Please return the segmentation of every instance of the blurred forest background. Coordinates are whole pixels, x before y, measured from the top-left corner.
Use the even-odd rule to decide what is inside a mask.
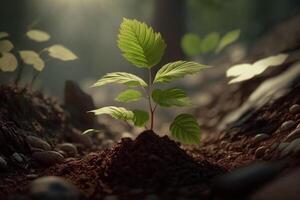
[[[238,42],[247,50],[254,41],[273,26],[299,12],[300,0],[189,0],[61,0],[1,0],[0,22],[0,31],[6,31],[11,35],[11,39],[18,49],[31,49],[38,50],[48,44],[61,44],[72,50],[80,59],[70,62],[63,62],[52,60],[48,63],[38,79],[36,87],[54,95],[62,97],[65,80],[73,80],[78,82],[83,88],[87,88],[105,73],[115,71],[130,71],[143,76],[143,70],[138,70],[130,65],[121,55],[116,42],[118,29],[123,17],[134,18],[154,26],[156,31],[160,31],[168,43],[167,54],[163,61],[176,60],[185,57],[180,45],[181,39],[185,33],[194,33],[202,35],[212,32],[223,34],[231,30],[240,29],[241,35]],[[31,28],[42,30],[48,32],[52,38],[45,44],[36,43],[23,36]],[[1,83],[12,78],[13,73],[0,73]],[[31,70],[27,67],[25,79],[31,76]],[[213,54],[209,59],[203,59],[207,62],[220,55]]]

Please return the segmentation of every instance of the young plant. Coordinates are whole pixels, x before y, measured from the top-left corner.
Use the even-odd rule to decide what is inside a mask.
[[[3,39],[11,36],[6,32],[0,32],[0,70],[7,72],[12,72],[16,70],[19,64],[19,69],[15,81],[16,86],[21,78],[24,69],[24,65],[28,65],[32,66],[34,70],[34,74],[32,80],[30,84],[32,87],[32,85],[39,74],[44,68],[46,62],[53,58],[58,59],[62,61],[69,61],[77,59],[77,56],[71,51],[62,45],[57,44],[47,47],[43,49],[38,52],[31,50],[19,50],[18,52],[20,60],[17,59],[16,53],[11,52],[15,47],[11,41],[7,39]],[[31,29],[26,32],[26,37],[31,40],[41,43],[42,42],[46,42],[50,39],[50,35],[46,32],[39,30],[35,29]],[[45,60],[45,53],[47,53],[47,57]]]
[[[97,115],[104,114],[110,115],[114,118],[133,122],[134,126],[146,126],[150,119],[149,129],[153,131],[155,118],[155,112],[158,106],[165,107],[179,107],[190,106],[191,102],[183,89],[175,88],[161,89],[157,88],[158,84],[164,84],[169,83],[190,74],[194,74],[207,67],[196,62],[180,61],[169,63],[161,67],[154,77],[150,69],[159,63],[166,49],[166,45],[160,33],[156,33],[152,28],[136,20],[124,19],[120,27],[120,31],[118,37],[118,45],[125,58],[136,67],[148,70],[148,82],[135,75],[125,72],[119,72],[109,73],[105,75],[93,85],[94,87],[101,86],[112,83],[115,84],[123,84],[131,88],[119,94],[116,98],[117,101],[126,103],[129,102],[141,100],[143,97],[147,99],[149,110],[147,111],[137,109],[132,111],[122,107],[109,106],[90,111]],[[196,119],[191,114],[179,114],[170,125],[170,129],[172,137],[184,143],[193,144],[198,144],[200,141],[200,129]],[[133,88],[141,87],[143,92]]]

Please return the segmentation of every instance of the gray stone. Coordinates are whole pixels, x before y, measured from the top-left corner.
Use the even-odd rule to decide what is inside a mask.
[[[293,141],[282,151],[281,155],[282,157],[286,156],[290,154],[298,153],[300,150],[300,138],[297,139]]]
[[[38,200],[55,200],[59,199],[66,200],[78,200],[80,196],[79,192],[75,186],[63,179],[59,177],[49,176],[47,177],[42,177],[35,180],[30,184],[30,195],[33,199]]]
[[[37,137],[33,136],[27,136],[27,141],[31,147],[40,149],[47,150],[45,151],[51,150],[51,146],[45,141]]]
[[[61,154],[55,151],[44,151],[42,152],[34,152],[32,155],[33,159],[34,159],[40,163],[46,165],[54,165],[54,164],[63,162],[64,158]]]
[[[257,148],[255,152],[255,157],[258,158],[262,158],[264,156],[266,149],[267,148],[263,146],[258,148]]]
[[[286,138],[285,141],[290,142],[300,137],[300,128],[296,129],[289,134]]]
[[[262,133],[260,134],[258,134],[255,136],[253,141],[255,142],[253,143],[258,143],[267,139],[270,137],[268,134]]]
[[[279,144],[277,149],[280,151],[282,151],[290,144],[288,142],[284,142]]]
[[[6,163],[5,159],[0,156],[0,169],[2,170],[6,170],[8,166],[7,161]]]
[[[76,156],[78,152],[77,149],[77,147],[71,143],[64,143],[60,145],[59,144],[58,148],[63,151],[68,155],[66,156],[72,157]]]
[[[289,112],[293,114],[295,114],[300,113],[300,105],[299,104],[295,104],[293,105],[289,108]]]
[[[280,128],[281,131],[287,131],[292,129],[295,128],[296,124],[293,120],[288,120],[290,121],[286,121],[283,123],[282,124]]]

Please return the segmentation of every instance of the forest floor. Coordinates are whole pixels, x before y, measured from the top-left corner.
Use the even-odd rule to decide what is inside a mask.
[[[97,139],[90,140],[80,135],[80,131],[73,127],[68,113],[54,100],[39,93],[28,90],[5,86],[1,86],[1,109],[0,114],[1,134],[1,159],[7,162],[1,161],[0,186],[0,199],[54,199],[59,195],[63,194],[66,199],[199,199],[262,199],[259,190],[265,185],[271,184],[273,179],[289,172],[299,166],[300,160],[298,155],[299,149],[300,110],[297,106],[300,102],[300,85],[298,84],[288,94],[269,105],[264,106],[238,131],[229,129],[222,132],[204,133],[202,143],[200,147],[183,146],[171,140],[166,136],[161,137],[150,131],[142,132],[136,139],[124,138],[107,148],[99,143],[91,144]],[[68,181],[71,185],[50,179],[33,186],[34,180],[44,176],[56,176],[61,177]],[[268,134],[260,134],[250,131],[249,127],[256,127],[260,130],[265,130]],[[245,166],[249,166],[240,171],[236,170]]]

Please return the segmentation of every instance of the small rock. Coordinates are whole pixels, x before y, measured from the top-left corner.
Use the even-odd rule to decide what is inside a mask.
[[[253,143],[258,143],[267,139],[270,137],[268,134],[262,133],[260,134],[258,134],[255,136],[253,141],[255,142]]]
[[[30,195],[33,199],[38,200],[46,200],[44,199],[51,200],[55,200],[59,199],[68,200],[78,200],[80,195],[76,187],[70,183],[59,177],[49,176],[47,177],[42,177],[35,180],[31,183],[30,188]]]
[[[291,143],[285,142],[279,144],[277,149],[280,151],[282,151]]]
[[[288,120],[290,121],[287,121],[283,123],[282,124],[280,128],[281,131],[287,131],[292,129],[295,128],[296,123],[292,120]]]
[[[281,155],[282,157],[286,156],[290,154],[294,154],[299,152],[300,150],[300,138],[297,139],[293,141],[282,151]]]
[[[77,143],[83,144],[86,148],[90,148],[92,147],[93,143],[90,137],[86,135],[82,135],[80,131],[74,128],[72,129],[71,138],[72,142]]]
[[[296,129],[289,134],[286,138],[285,141],[289,142],[296,139],[300,137],[300,128],[298,129]]]
[[[293,105],[289,108],[289,112],[293,114],[295,114],[300,113],[300,105],[299,104],[295,104]]]
[[[257,148],[255,152],[255,157],[258,158],[262,158],[264,156],[266,149],[267,148],[263,146],[258,148]]]
[[[39,162],[45,165],[52,165],[54,164],[63,162],[64,158],[61,154],[55,151],[46,151],[42,152],[34,152],[32,155],[33,158]]]
[[[17,161],[18,162],[23,162],[23,160],[22,156],[18,153],[17,154],[16,152],[12,154],[13,159]]]
[[[72,157],[76,156],[78,152],[76,146],[71,143],[64,143],[60,145],[59,144],[59,149],[63,151],[68,155],[66,156]]]
[[[27,136],[27,140],[30,146],[34,148],[42,149],[47,151],[51,150],[51,146],[45,141],[37,137],[33,136]]]
[[[2,170],[6,170],[8,166],[7,162],[4,160],[5,159],[0,156],[0,169]]]

